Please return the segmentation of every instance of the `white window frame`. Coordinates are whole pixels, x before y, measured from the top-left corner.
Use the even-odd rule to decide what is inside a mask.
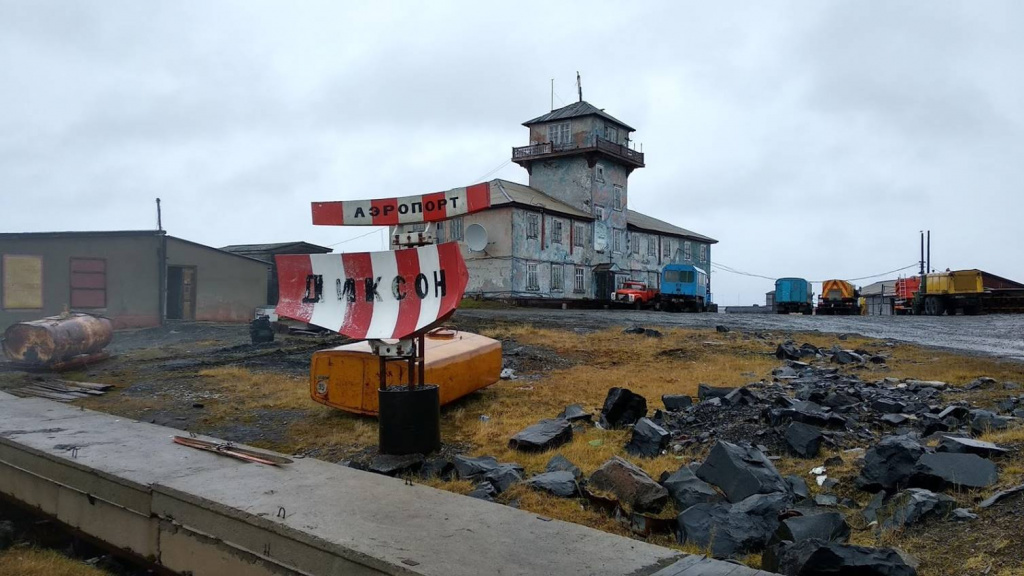
[[[699,252],[700,263],[707,263],[707,245],[701,243],[700,247]]]
[[[640,235],[636,233],[629,234],[630,252],[634,255],[640,255]]]
[[[671,239],[666,237],[662,237],[662,258],[671,258],[672,256]]]
[[[440,221],[436,223],[435,230],[436,243],[440,244],[445,242],[445,221]]]
[[[622,211],[624,208],[623,196],[624,188],[618,185],[613,185],[613,206],[614,210],[618,211]]]
[[[605,125],[605,139],[613,142],[618,143],[618,130],[615,126]]]
[[[561,220],[552,217],[552,227],[551,238],[553,243],[562,244],[562,230],[563,228]]]
[[[646,236],[648,243],[647,255],[652,257],[657,256],[657,252],[656,237],[651,235]]]
[[[564,268],[562,264],[552,264],[551,269],[550,290],[553,292],[563,292],[564,288]]]
[[[605,212],[604,206],[598,205],[594,205],[594,213],[596,220],[600,221],[604,220],[604,216]]]
[[[613,229],[613,252],[618,253],[623,253],[623,245],[625,238],[625,231],[618,229]]]
[[[586,226],[584,222],[573,222],[574,231],[573,246],[582,248],[585,246]]]
[[[571,122],[569,121],[556,123],[548,124],[547,128],[548,138],[549,142],[554,146],[562,146],[570,144],[572,139],[571,126]]]
[[[601,182],[605,182],[604,171],[604,167],[600,164],[595,164],[595,177],[596,181]]]
[[[463,234],[464,228],[463,223],[464,225],[463,217],[459,216],[448,220],[451,224],[449,232],[450,232],[450,236],[449,240],[454,241],[460,241],[464,238]]]
[[[576,266],[574,272],[574,293],[585,293],[585,268],[581,266]]]
[[[527,276],[526,289],[529,291],[539,291],[538,267],[536,262],[527,262]]]
[[[684,243],[684,260],[688,262],[692,261],[692,257],[691,242],[686,240]]]
[[[539,215],[534,213],[527,213],[527,238],[539,238]]]

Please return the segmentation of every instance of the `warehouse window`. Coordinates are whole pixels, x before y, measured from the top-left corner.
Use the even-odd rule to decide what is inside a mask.
[[[621,186],[615,185],[613,189],[613,206],[615,210],[620,211],[624,208],[623,196],[623,189]]]
[[[439,244],[445,242],[445,221],[439,221],[436,225],[436,242]]]
[[[450,220],[449,230],[450,240],[453,241],[458,241],[463,239],[463,217],[457,217]]]
[[[657,256],[656,236],[647,236],[648,244],[648,248],[647,252],[648,256]]]
[[[585,224],[581,222],[574,222],[574,232],[573,245],[577,247],[584,247]]]
[[[537,264],[532,262],[527,263],[527,290],[534,291],[538,291],[539,289],[538,275]]]
[[[537,214],[528,214],[527,217],[528,230],[527,231],[527,238],[537,238],[539,235],[539,218]]]
[[[672,255],[671,244],[671,240],[665,237],[662,241],[662,253],[664,258],[670,258]]]
[[[93,308],[106,308],[106,295],[107,280],[105,259],[92,258],[70,258],[70,307],[74,309]]]
[[[574,275],[574,293],[584,293],[584,267],[576,267]]]
[[[706,263],[707,259],[707,245],[706,245],[701,244],[700,247],[699,254],[699,258],[701,263]]]
[[[571,122],[562,122],[548,125],[548,136],[549,142],[555,146],[568,145],[571,140]]]
[[[555,291],[559,292],[563,291],[564,277],[564,267],[560,264],[551,264],[551,279],[550,281],[551,291]]]
[[[621,230],[613,230],[613,252],[618,253],[622,252],[622,243],[623,245],[622,237],[624,236],[624,232]]]
[[[556,219],[552,219],[552,225],[551,238],[553,243],[562,244],[562,221]]]
[[[639,255],[640,251],[640,235],[635,233],[630,235],[631,253],[635,255]]]
[[[2,261],[3,308],[10,310],[31,310],[43,308],[43,261],[42,256],[23,255],[4,255]]]
[[[692,260],[691,242],[687,241],[684,244],[684,259],[688,262]]]

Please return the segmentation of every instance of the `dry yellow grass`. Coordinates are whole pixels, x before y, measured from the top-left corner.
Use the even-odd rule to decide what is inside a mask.
[[[0,576],[107,576],[108,573],[73,559],[66,557],[55,551],[32,548],[12,548],[0,553]]]

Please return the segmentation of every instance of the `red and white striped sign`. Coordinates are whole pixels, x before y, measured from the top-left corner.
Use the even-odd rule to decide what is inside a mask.
[[[448,191],[407,197],[370,200],[319,202],[312,202],[312,217],[314,225],[357,226],[388,226],[440,221],[449,218],[486,209],[491,205],[490,183],[481,183],[469,187],[457,188]]]
[[[379,252],[305,255],[276,255],[280,295],[276,314],[339,332],[354,339],[395,339],[408,337],[431,327],[454,312],[464,293],[468,280],[468,273],[457,242],[451,242],[411,249]]]

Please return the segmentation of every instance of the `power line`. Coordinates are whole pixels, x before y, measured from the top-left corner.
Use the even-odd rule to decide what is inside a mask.
[[[778,279],[776,278],[754,273],[742,271],[720,263],[713,263],[712,267],[717,268],[722,271],[745,276],[759,278],[774,281]],[[848,281],[854,281],[870,279],[888,275],[916,267],[919,263],[915,263],[900,268],[876,274],[854,278],[845,279]],[[811,283],[821,283],[825,280],[811,280]]]
[[[374,230],[358,236],[351,238],[332,244],[327,245],[328,247],[332,247],[349,242],[377,233],[381,231],[381,229],[374,229]]]
[[[485,180],[490,176],[494,174],[502,169],[511,163],[511,159],[505,161],[495,168],[483,175],[473,180],[473,183],[481,182]]]

